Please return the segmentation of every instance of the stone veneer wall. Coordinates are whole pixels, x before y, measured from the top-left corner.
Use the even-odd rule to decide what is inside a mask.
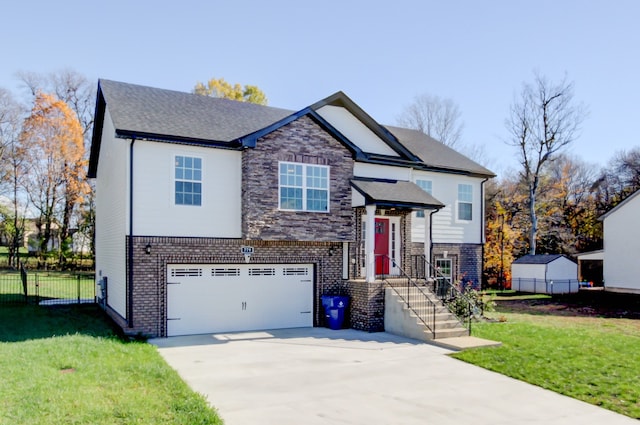
[[[435,259],[444,258],[444,251],[447,251],[447,258],[452,258],[453,274],[454,278],[470,283],[473,288],[478,290],[481,289],[483,260],[483,244],[466,244],[434,243],[432,249],[432,257],[435,264]],[[424,255],[424,249],[422,243],[412,243],[412,255]]]
[[[321,295],[343,293],[345,290],[342,278],[342,244],[329,242],[269,241],[204,238],[150,237],[134,236],[133,249],[134,274],[133,297],[133,327],[128,327],[124,321],[111,311],[111,315],[127,334],[139,334],[149,337],[166,336],[166,317],[167,313],[166,298],[166,273],[168,264],[183,263],[193,263],[246,264],[239,248],[244,245],[254,246],[254,254],[251,258],[251,263],[310,263],[315,265],[314,312],[314,325],[318,326],[324,323],[324,316],[321,306]],[[151,245],[151,254],[145,254],[146,245]]]
[[[289,240],[308,241],[353,241],[355,237],[353,225],[354,216],[353,212],[350,180],[353,176],[354,161],[351,152],[341,143],[335,139],[311,118],[304,116],[257,140],[256,148],[247,149],[243,152],[242,163],[242,234],[245,239]],[[330,195],[328,212],[300,212],[279,210],[279,161],[329,166]]]

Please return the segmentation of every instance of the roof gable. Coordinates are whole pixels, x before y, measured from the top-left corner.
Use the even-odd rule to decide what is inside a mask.
[[[351,180],[351,186],[365,198],[366,204],[374,204],[385,207],[396,207],[422,209],[422,208],[435,209],[439,209],[445,206],[444,204],[412,182],[393,180],[355,178]]]
[[[529,254],[519,258],[512,263],[515,264],[548,264],[552,262],[561,258],[564,258],[572,262],[574,262],[572,259],[562,254],[543,254],[533,255]]]

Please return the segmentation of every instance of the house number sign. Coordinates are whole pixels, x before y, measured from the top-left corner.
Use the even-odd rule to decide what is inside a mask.
[[[254,248],[251,246],[241,246],[241,252],[244,257],[246,263],[249,263],[250,261],[251,256],[254,252]]]

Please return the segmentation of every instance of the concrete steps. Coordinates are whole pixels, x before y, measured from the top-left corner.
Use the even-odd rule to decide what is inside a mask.
[[[418,315],[409,309],[401,297],[391,288],[385,288],[385,330],[390,333],[425,341],[430,341],[436,339],[469,336],[469,332],[451,312],[429,290],[425,288],[428,298],[433,300],[436,308],[435,317],[435,335],[418,317]],[[434,314],[430,307],[415,307],[414,310],[419,314]],[[411,296],[418,297],[419,290],[413,288],[410,292]]]

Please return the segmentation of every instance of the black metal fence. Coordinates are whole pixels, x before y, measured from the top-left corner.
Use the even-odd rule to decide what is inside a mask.
[[[28,273],[24,268],[19,272],[0,272],[0,305],[11,304],[34,304],[43,305],[96,303],[96,292],[94,274],[78,274],[39,272]]]
[[[578,280],[568,279],[559,279],[551,280],[531,278],[512,278],[512,283],[511,288],[518,292],[550,294],[565,294],[578,292],[580,284]]]

